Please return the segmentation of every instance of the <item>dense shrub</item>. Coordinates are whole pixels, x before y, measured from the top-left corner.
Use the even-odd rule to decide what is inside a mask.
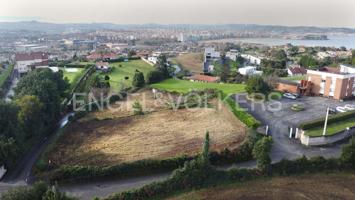
[[[341,113],[330,116],[329,116],[328,120],[328,124],[329,124],[345,120],[350,118],[355,117],[355,111],[353,111],[349,112]],[[299,127],[300,128],[304,130],[305,130],[321,126],[323,126],[325,122],[325,118],[319,118],[321,119],[312,120],[301,124]]]
[[[241,121],[249,127],[254,128],[256,128],[260,126],[261,125],[260,121],[257,120],[251,115],[246,111],[242,109],[238,106],[237,102],[234,101],[228,96],[222,92],[220,92],[222,99],[229,107],[235,116]]]
[[[141,72],[136,70],[136,71],[133,78],[132,83],[133,86],[139,88],[143,87],[145,83],[144,74]]]
[[[147,77],[147,84],[151,84],[159,82],[165,79],[165,77],[163,73],[157,70],[153,70],[153,71],[148,72]]]
[[[354,137],[350,140],[349,144],[343,146],[342,154],[340,159],[343,164],[347,166],[351,167],[355,169],[355,137]]]
[[[272,145],[272,138],[270,137],[265,137],[255,143],[252,153],[257,162],[257,166],[261,171],[265,172],[269,172],[271,163],[271,159],[269,155]]]

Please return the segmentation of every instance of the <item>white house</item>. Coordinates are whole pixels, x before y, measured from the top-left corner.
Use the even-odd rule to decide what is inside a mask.
[[[234,61],[236,61],[236,60],[238,56],[239,55],[238,50],[233,49],[231,50],[226,53],[226,57]]]
[[[248,54],[241,54],[241,58],[242,57],[246,60],[247,60],[248,63],[254,65],[258,65],[258,67],[261,63],[261,58],[256,57]]]
[[[340,64],[340,72],[343,73],[351,74],[355,74],[355,67],[350,65]]]
[[[110,67],[108,62],[96,62],[96,70],[103,71],[101,72],[106,72],[110,70]]]
[[[26,73],[34,69],[41,68],[48,68],[48,55],[47,53],[39,52],[35,52],[31,53],[17,53],[15,56],[15,60],[16,64],[15,65],[15,69],[17,69],[20,74]]]
[[[257,75],[262,75],[262,71],[258,71],[255,66],[245,66],[247,67],[239,68],[238,71],[239,73],[245,76],[248,75],[246,76]]]
[[[158,57],[152,56],[150,57],[148,57],[148,61],[151,63],[156,64],[158,61]]]
[[[204,56],[203,71],[207,73],[210,72],[212,72],[214,68],[213,64],[212,66],[213,61],[215,61],[219,60],[221,56],[220,53],[220,52],[215,51],[215,49],[211,47],[205,49]]]

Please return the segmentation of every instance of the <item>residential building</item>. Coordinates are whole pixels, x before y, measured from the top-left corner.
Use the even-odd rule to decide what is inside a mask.
[[[235,50],[233,49],[231,50],[226,53],[226,57],[234,61],[236,61],[238,56],[239,56],[239,54],[238,50]]]
[[[215,49],[210,47],[208,48],[206,48],[204,53],[204,57],[203,72],[205,73],[209,73],[213,71],[214,69],[214,67],[213,62],[219,60],[221,56],[220,53],[220,52],[215,51]]]
[[[261,63],[261,58],[259,58],[255,56],[247,54],[241,54],[241,58],[242,57],[246,60],[248,64],[255,65],[259,66]]]
[[[351,97],[355,94],[354,90],[355,84],[355,70],[352,66],[342,65],[338,68],[328,67],[324,67],[318,70],[319,71],[313,70],[307,70],[307,80],[311,82],[312,86],[311,93],[315,95],[322,95],[326,97],[331,97],[337,100],[340,100]]]
[[[95,52],[91,53],[91,54],[87,56],[87,59],[92,61],[103,60],[111,60],[119,58],[117,57],[119,56],[115,53],[111,52],[105,52],[107,53],[101,52]]]
[[[156,64],[158,61],[158,57],[153,56],[149,56],[151,57],[148,57],[148,61],[153,64]]]
[[[108,62],[96,62],[96,70],[104,72],[106,72],[110,71],[110,67]]]
[[[15,56],[15,60],[16,64],[15,65],[15,69],[21,74],[23,74],[35,69],[40,68],[48,68],[48,55],[47,53],[39,52],[33,52],[31,53],[17,53]]]
[[[254,66],[247,66],[245,67],[240,68],[239,67],[238,72],[241,74],[245,76],[260,75],[262,75],[262,71],[258,71],[256,67]]]

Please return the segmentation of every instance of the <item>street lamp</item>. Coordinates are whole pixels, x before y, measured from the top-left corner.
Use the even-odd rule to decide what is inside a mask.
[[[327,109],[325,121],[323,133],[323,136],[327,135],[326,134],[327,124],[329,113],[330,108],[328,107]]]

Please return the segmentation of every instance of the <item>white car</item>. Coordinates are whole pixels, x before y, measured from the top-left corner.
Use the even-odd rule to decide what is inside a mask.
[[[355,105],[351,104],[348,104],[343,107],[348,111],[352,111],[355,110]]]
[[[298,98],[296,96],[290,93],[284,93],[283,96],[284,97],[290,99],[295,100]]]
[[[344,107],[338,106],[337,108],[336,106],[336,111],[340,112],[341,113],[347,112],[348,110]]]

